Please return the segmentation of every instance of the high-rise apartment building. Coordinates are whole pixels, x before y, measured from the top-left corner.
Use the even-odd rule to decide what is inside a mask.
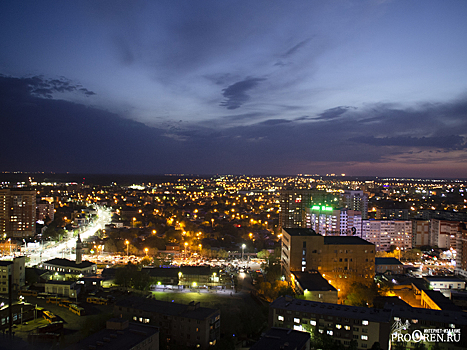
[[[412,236],[413,234],[412,242],[412,246],[415,247],[419,247],[426,246],[430,245],[430,220],[427,220],[416,219],[412,220]]]
[[[47,218],[52,221],[54,220],[54,204],[47,201],[41,201],[36,204],[36,220],[46,221]]]
[[[362,220],[362,238],[367,241],[373,243],[376,247],[376,251],[389,251],[391,246],[395,246],[402,250],[404,250],[412,248],[412,221],[384,220]]]
[[[313,205],[311,208],[307,208],[306,214],[307,228],[311,228],[316,232],[322,235],[354,235],[361,236],[361,229],[362,221],[361,212],[344,208],[334,209],[332,207],[326,206]]]
[[[280,205],[279,226],[283,228],[302,228],[306,227],[306,222],[305,218],[306,214],[306,208],[310,208],[312,201],[312,191],[309,189],[283,189],[280,194]]]
[[[448,249],[451,248],[456,249],[456,236],[459,229],[460,221],[455,221],[436,219],[430,219],[430,245]]]
[[[289,188],[281,190],[280,197],[280,205],[279,226],[282,228],[307,228],[306,217],[306,210],[315,205],[323,206],[338,204],[338,196],[323,190],[309,189],[299,189]]]
[[[291,280],[291,272],[296,271],[304,272],[311,270],[316,270],[334,287],[340,291],[345,292],[352,282],[360,282],[364,283],[370,281],[374,278],[375,270],[375,249],[374,245],[356,236],[322,236],[311,229],[291,228],[282,229],[282,246],[281,257],[283,269],[286,279]]]
[[[342,195],[341,202],[342,200],[341,206],[353,210],[361,212],[362,218],[364,220],[368,218],[368,195],[364,191],[358,190],[346,190]]]
[[[464,277],[467,277],[467,227],[465,223],[462,223],[459,228],[458,232],[456,236],[456,264],[455,273]]]
[[[32,236],[35,234],[36,209],[36,191],[4,189],[0,189],[0,233],[3,238],[9,237],[16,238],[22,238]]]

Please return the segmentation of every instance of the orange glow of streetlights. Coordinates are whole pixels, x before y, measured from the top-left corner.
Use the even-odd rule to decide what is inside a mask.
[[[144,250],[147,257],[148,255],[148,248],[144,248]]]
[[[125,244],[127,245],[127,257],[129,254],[129,241],[127,240],[125,240]]]

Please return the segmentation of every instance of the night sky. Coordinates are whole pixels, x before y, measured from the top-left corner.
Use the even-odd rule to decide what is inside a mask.
[[[421,177],[467,177],[467,1],[412,0],[274,1],[269,0],[239,1],[220,0],[186,1],[3,1],[0,6],[0,171],[43,171],[48,172],[156,174],[173,173],[196,174],[327,174]]]

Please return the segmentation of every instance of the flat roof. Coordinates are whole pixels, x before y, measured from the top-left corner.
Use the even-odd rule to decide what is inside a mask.
[[[456,276],[425,276],[424,279],[430,282],[452,282],[459,283],[464,282],[465,284],[465,281]]]
[[[338,304],[326,303],[298,299],[294,299],[287,297],[280,297],[270,304],[270,307],[274,308],[294,311],[314,313],[320,315],[327,315],[352,319],[357,319],[366,320],[374,322],[389,322],[391,318],[391,310],[385,309],[379,309],[351,306]]]
[[[87,350],[92,348],[101,349],[123,350],[135,348],[139,344],[159,332],[158,328],[153,326],[130,323],[128,328],[116,330],[114,329],[105,329],[86,338],[66,348],[69,350]],[[113,318],[112,322],[116,322]]]
[[[326,279],[322,277],[320,273],[314,270],[304,272],[294,272],[296,271],[291,272],[296,278],[300,285],[304,290],[313,291],[337,291],[337,289],[332,286]]]
[[[373,246],[375,245],[359,237],[353,236],[325,236],[324,239],[324,244],[327,245],[369,245]]]
[[[292,349],[302,349],[310,340],[310,334],[306,332],[303,332],[290,329],[284,328],[273,327],[263,334],[259,341],[254,344],[249,350],[269,350]]]
[[[375,265],[403,265],[397,258],[391,257],[376,257],[375,260]]]
[[[221,312],[217,309],[208,308],[196,306],[196,305],[193,301],[191,305],[182,304],[171,302],[153,299],[135,297],[131,297],[118,301],[115,305],[119,307],[126,307],[167,315],[179,316],[183,317],[203,320],[212,315]]]
[[[287,232],[290,236],[321,236],[321,235],[316,233],[313,229],[307,228],[283,228],[283,230]]]

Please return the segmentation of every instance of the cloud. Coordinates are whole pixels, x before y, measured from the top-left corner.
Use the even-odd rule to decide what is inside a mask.
[[[311,40],[309,39],[305,39],[307,40],[304,40],[295,45],[286,52],[283,56],[283,57],[287,57],[292,55],[294,54],[304,46]]]
[[[54,93],[59,93],[76,92],[84,94],[86,96],[90,96],[95,95],[95,92],[89,90],[81,86],[82,85],[72,83],[72,81],[61,76],[60,79],[47,79],[42,76],[34,76],[30,77],[21,79],[24,88],[28,90],[30,94],[38,97],[49,98],[53,98]],[[0,74],[0,77],[6,77]]]
[[[246,93],[256,87],[258,84],[267,79],[261,78],[247,78],[243,80],[235,83],[222,90],[223,92],[222,94],[226,100],[222,101],[220,106],[227,107],[227,109],[236,109],[240,107],[250,99],[250,96]]]
[[[353,109],[354,110],[358,109],[356,107],[346,106],[339,106],[329,109],[328,109],[323,112],[319,114],[317,118],[313,118],[316,120],[324,119],[325,120],[330,120],[340,118],[348,111]]]
[[[382,137],[378,138],[374,137],[358,137],[350,138],[349,141],[376,146],[387,146],[410,147],[415,147],[449,149],[462,149],[466,148],[466,142],[465,138],[459,135],[451,135],[447,136],[423,137],[418,138],[416,137]]]

